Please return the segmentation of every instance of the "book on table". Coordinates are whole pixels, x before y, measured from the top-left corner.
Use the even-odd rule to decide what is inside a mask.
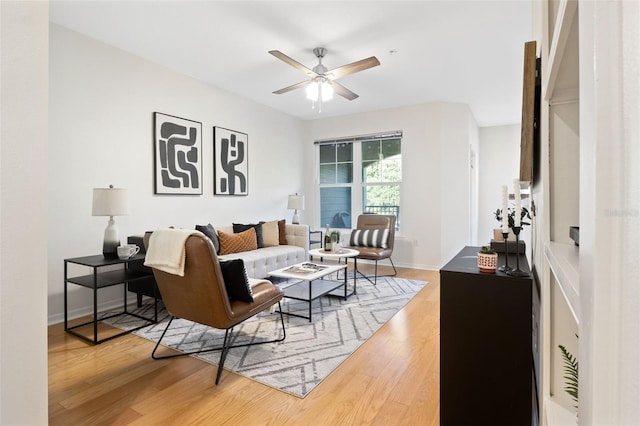
[[[322,270],[326,268],[325,266],[315,264],[311,263],[302,263],[304,264],[295,265],[288,268],[283,271],[285,272],[295,274],[308,275]]]

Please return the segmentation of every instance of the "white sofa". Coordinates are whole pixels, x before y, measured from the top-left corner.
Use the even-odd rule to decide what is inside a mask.
[[[243,259],[250,282],[252,286],[260,279],[267,278],[268,272],[308,260],[309,242],[309,225],[301,225],[285,224],[285,231],[288,244],[261,248],[254,250],[218,256],[219,260]],[[141,306],[143,296],[154,297],[159,296],[154,277],[151,276],[145,279],[133,281],[128,284],[128,290],[137,294],[137,305]],[[145,237],[141,235],[128,236],[127,243],[135,244],[141,247],[141,252],[146,252],[144,241]],[[143,260],[130,262],[129,266],[130,270],[149,272],[149,268],[143,265]],[[233,226],[214,228],[228,233],[233,233]],[[148,231],[146,238],[150,235]]]
[[[248,277],[253,278],[267,278],[268,272],[303,262],[308,260],[309,242],[309,229],[308,225],[298,224],[285,224],[286,231],[287,245],[282,245],[259,248],[255,250],[217,256],[221,260],[243,259]],[[233,233],[233,226],[228,226],[218,227],[214,226],[216,230],[228,233]]]

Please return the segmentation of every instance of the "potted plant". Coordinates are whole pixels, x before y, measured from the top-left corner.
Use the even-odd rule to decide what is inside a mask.
[[[564,371],[565,387],[564,389],[576,404],[574,408],[578,409],[579,387],[579,366],[578,359],[566,349],[566,347],[562,345],[558,345],[561,353],[564,364]],[[577,333],[575,338],[578,338]]]
[[[478,258],[477,262],[478,266],[480,272],[491,273],[495,273],[497,268],[497,264],[498,256],[494,249],[490,246],[481,246],[481,249],[478,253]]]

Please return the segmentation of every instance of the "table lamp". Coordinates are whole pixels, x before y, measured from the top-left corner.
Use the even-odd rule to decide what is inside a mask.
[[[105,258],[117,258],[117,248],[120,244],[119,234],[113,216],[127,215],[129,212],[127,189],[115,188],[111,184],[108,188],[93,188],[93,199],[92,216],[109,216],[109,221],[104,233],[103,254]]]
[[[299,224],[298,210],[304,210],[304,196],[296,194],[294,195],[288,195],[288,209],[292,209],[295,210],[294,214],[292,218],[292,224]]]

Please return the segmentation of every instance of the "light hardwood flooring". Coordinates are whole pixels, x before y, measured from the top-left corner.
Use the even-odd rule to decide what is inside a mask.
[[[439,272],[398,268],[398,277],[430,281],[427,286],[303,400],[224,370],[219,386],[214,385],[215,366],[191,357],[153,361],[150,356],[153,346],[151,342],[133,335],[125,335],[94,347],[64,332],[62,323],[49,327],[49,420],[51,425],[92,425],[96,424],[145,425],[227,424],[232,425],[336,425],[340,424],[417,425],[439,425],[439,305],[440,293]],[[359,265],[365,272],[370,265]]]

